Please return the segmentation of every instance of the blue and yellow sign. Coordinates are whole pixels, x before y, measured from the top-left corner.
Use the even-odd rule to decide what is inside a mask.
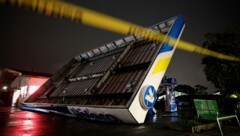
[[[144,87],[140,95],[140,101],[141,105],[144,109],[148,109],[153,107],[156,101],[157,97],[157,92],[155,88],[153,87],[155,86],[149,85],[151,86]]]

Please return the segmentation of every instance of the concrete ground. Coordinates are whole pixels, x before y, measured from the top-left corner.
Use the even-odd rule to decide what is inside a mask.
[[[172,124],[166,121],[159,121],[156,123],[147,123],[143,125],[116,124],[105,123],[99,122],[92,122],[74,118],[67,117],[51,114],[38,113],[26,111],[21,111],[20,109],[10,108],[4,108],[0,107],[0,135],[3,136],[56,136],[54,135],[63,136],[75,136],[80,135],[93,136],[97,135],[98,136],[109,136],[107,135],[116,136],[132,136],[136,135],[151,136],[218,136],[221,134],[217,128],[199,133],[198,134],[185,131],[178,129],[180,130],[170,129],[173,127]],[[223,130],[224,136],[240,136],[240,128],[235,126],[223,126]]]

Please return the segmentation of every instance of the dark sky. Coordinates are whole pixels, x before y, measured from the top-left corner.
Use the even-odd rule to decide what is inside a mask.
[[[54,73],[69,60],[76,55],[120,38],[124,36],[118,34],[74,23],[67,20],[63,20],[52,17],[47,17],[22,8],[13,7],[4,5],[0,5],[0,66],[11,68],[31,71],[32,69],[37,72],[50,73]],[[143,0],[137,0],[133,1],[127,0],[69,0],[69,2],[119,18],[147,27],[177,15],[181,14],[184,18],[186,25],[185,29],[182,35],[181,39],[201,46],[205,40],[204,34],[208,32],[213,32],[222,31],[227,28],[234,28],[239,26],[240,22],[240,9],[236,0],[221,1],[211,0],[201,0],[197,1],[193,0]],[[195,54],[179,50],[176,50],[173,58],[166,74],[169,77],[173,77],[177,78],[179,84],[187,84],[194,85],[199,84],[208,87],[210,92],[216,91],[211,83],[207,81],[201,63],[202,55]]]

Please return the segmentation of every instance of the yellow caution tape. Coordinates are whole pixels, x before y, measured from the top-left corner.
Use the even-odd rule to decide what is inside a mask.
[[[111,31],[122,34],[135,35],[141,36],[147,40],[156,42],[160,42],[168,41],[171,46],[175,45],[176,39],[169,37],[166,38],[164,34],[158,33],[154,31],[145,29],[145,28],[125,21],[106,15],[78,6],[65,2],[57,0],[0,0],[0,3],[4,3],[8,2],[13,5],[15,5],[27,7],[40,13],[44,13],[48,16],[52,15],[57,17],[70,19],[70,20],[84,24],[103,29]],[[177,48],[187,51],[192,52],[214,57],[221,59],[240,62],[240,58],[232,56],[222,54],[196,45],[185,41],[179,40]]]

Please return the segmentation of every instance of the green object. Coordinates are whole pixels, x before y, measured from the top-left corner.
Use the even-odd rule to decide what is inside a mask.
[[[197,109],[197,112],[199,119],[210,120],[216,120],[217,117],[222,115],[219,115],[219,112],[217,104],[215,100],[204,100],[196,99],[194,100],[196,111]]]
[[[210,100],[198,99],[194,99],[194,101],[195,107],[197,111],[199,121],[200,120],[208,120],[208,121],[210,120],[217,121],[221,134],[223,136],[223,134],[221,128],[220,122],[221,120],[225,120],[233,118],[237,118],[236,119],[239,125],[240,127],[240,125],[237,115],[224,115],[219,112],[218,107],[216,100]]]

